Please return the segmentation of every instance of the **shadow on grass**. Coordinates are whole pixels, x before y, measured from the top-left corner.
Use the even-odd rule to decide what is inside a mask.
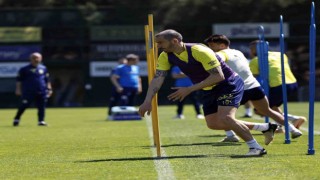
[[[235,159],[246,158],[260,158],[264,156],[260,155],[252,156],[240,155],[231,155],[230,157]]]
[[[228,142],[209,142],[207,143],[199,143],[183,144],[175,144],[161,145],[161,147],[170,147],[185,146],[196,146],[203,145],[218,146],[240,146],[241,144],[242,143]]]
[[[89,120],[86,120],[86,122],[90,122],[90,123],[94,122],[99,123],[112,123],[127,122],[140,122],[143,120],[116,120],[102,119],[93,119],[95,120],[91,119],[87,119]]]
[[[223,135],[219,134],[221,135],[202,135],[197,137],[201,137],[210,138],[215,137],[224,137],[227,135]]]
[[[218,135],[202,135],[197,137],[201,137],[206,138],[221,137],[226,137],[226,135],[220,135],[222,134]],[[257,136],[261,136],[264,134],[260,133],[257,133],[259,132],[255,133],[251,132],[252,135]]]
[[[177,156],[159,157],[141,157],[123,158],[114,158],[100,159],[86,160],[76,161],[73,163],[89,163],[108,162],[113,162],[132,161],[146,161],[161,160],[180,159],[187,159],[204,158],[208,158],[213,157],[217,158],[222,157],[228,157],[237,159],[238,158],[260,158],[264,156],[250,156],[250,157],[243,155],[231,155],[231,156],[223,154],[210,154],[208,155],[193,155]]]
[[[259,155],[255,156],[238,155],[233,155],[219,154],[215,154],[213,155],[209,155],[210,157],[219,158],[221,157],[224,158],[228,157],[236,159],[239,158],[255,158],[259,157],[259,158],[264,156]]]
[[[172,147],[189,146],[204,146],[202,145],[207,146],[239,146],[243,144],[240,142],[209,142],[207,143],[199,143],[183,144],[175,144],[161,145],[161,147]],[[140,146],[145,149],[148,148],[152,148],[156,146]]]
[[[125,158],[119,158],[101,159],[91,160],[75,161],[75,163],[88,163],[101,162],[118,161],[140,161],[155,160],[159,160],[176,159],[185,159],[200,158],[204,158],[209,157],[206,155],[188,155],[184,156],[178,156],[160,157],[143,157]]]

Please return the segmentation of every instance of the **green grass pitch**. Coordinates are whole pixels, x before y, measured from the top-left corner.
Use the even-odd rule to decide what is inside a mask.
[[[247,153],[247,145],[242,141],[238,143],[222,143],[218,141],[224,137],[224,131],[214,131],[207,128],[204,120],[196,119],[193,107],[189,105],[184,109],[186,120],[172,120],[176,110],[176,106],[159,106],[160,131],[162,151],[167,156],[157,159],[154,153],[155,148],[151,145],[153,140],[149,136],[148,126],[145,120],[139,121],[106,121],[107,108],[47,108],[46,120],[49,125],[48,127],[37,127],[36,109],[28,109],[23,116],[19,127],[12,127],[12,120],[17,109],[0,109],[0,179],[133,179],[263,179],[320,179],[320,103],[315,104],[315,155],[306,155],[308,148],[307,122],[301,127],[304,135],[298,139],[291,140],[291,144],[284,144],[284,134],[277,134],[273,143],[265,147],[268,152],[267,156],[255,158],[234,158],[233,155],[241,155]],[[308,116],[308,103],[289,103],[289,112],[293,114]],[[263,145],[263,137],[260,132],[252,131],[256,139]],[[257,115],[250,119],[241,119],[253,121],[264,122]],[[241,106],[236,115],[240,119],[244,112]],[[160,166],[166,163],[170,166]]]

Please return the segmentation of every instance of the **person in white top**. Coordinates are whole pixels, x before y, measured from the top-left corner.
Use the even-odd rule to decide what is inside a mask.
[[[215,34],[205,39],[205,42],[223,61],[225,61],[228,66],[237,73],[238,73],[240,77],[244,80],[244,92],[241,104],[242,105],[249,101],[251,101],[255,109],[261,114],[270,117],[278,123],[284,126],[284,116],[281,114],[271,109],[269,106],[268,100],[264,92],[259,83],[253,75],[251,71],[249,66],[248,61],[241,51],[229,48],[230,40],[224,35]],[[238,142],[239,138],[235,135],[233,131],[226,131],[227,137],[222,140],[222,142]],[[292,138],[297,138],[303,134],[289,122],[289,129]]]

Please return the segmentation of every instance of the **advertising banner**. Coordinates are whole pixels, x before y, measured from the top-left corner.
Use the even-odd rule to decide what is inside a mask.
[[[279,38],[279,34],[280,28],[279,23],[264,23],[260,22],[262,23],[240,23],[220,24],[213,24],[212,26],[212,30],[214,34],[223,34],[227,36],[229,38],[258,38],[259,28],[259,26],[263,26],[264,28],[265,37],[268,38]],[[288,23],[284,23],[283,26],[284,37],[289,37],[289,27]]]
[[[24,60],[28,60],[31,53],[36,52],[41,52],[41,46],[37,45],[8,45],[6,46],[0,46],[0,61],[5,61]]]
[[[124,57],[128,54],[132,54],[131,53],[138,55],[140,58],[141,59],[145,59],[146,54],[145,45],[144,43],[134,43],[130,44],[126,43],[110,43],[108,44],[95,44],[91,45],[91,59],[118,59]]]
[[[119,65],[117,61],[108,61],[110,62],[102,61],[93,61],[91,62],[90,63],[90,77],[109,77],[112,70],[114,68]],[[145,61],[140,61],[138,64],[140,71],[140,76],[146,76],[148,75],[147,66],[147,62]]]
[[[140,26],[96,26],[91,28],[90,31],[90,36],[91,40],[96,41],[115,40],[127,40],[125,41],[132,40],[144,40],[144,26],[142,25]]]
[[[0,63],[0,78],[14,78],[16,77],[18,72],[20,68],[28,64],[28,62],[17,62],[15,63]]]
[[[0,27],[0,41],[1,43],[10,42],[40,42],[42,39],[41,28],[39,27]]]

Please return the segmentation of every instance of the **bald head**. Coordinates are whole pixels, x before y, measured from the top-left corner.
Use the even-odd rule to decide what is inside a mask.
[[[157,37],[161,37],[169,41],[173,40],[171,39],[176,39],[180,42],[182,42],[183,37],[182,36],[179,32],[176,31],[171,29],[166,29],[168,30],[165,30],[155,35],[156,39]]]
[[[42,55],[40,53],[36,52],[35,52],[31,54],[30,57],[30,61],[33,66],[36,66],[42,62]]]

